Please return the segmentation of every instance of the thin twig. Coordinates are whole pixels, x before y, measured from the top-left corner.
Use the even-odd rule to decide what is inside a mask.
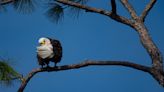
[[[112,13],[115,14],[117,13],[116,3],[115,0],[111,0],[112,9]]]
[[[155,4],[157,0],[150,0],[150,1],[145,8],[141,14],[141,16],[140,16],[143,22],[145,21],[145,19],[149,12]]]
[[[137,20],[138,18],[137,14],[136,13],[136,12],[132,6],[128,1],[129,0],[121,0],[121,2],[128,11],[130,14],[132,18],[132,19]]]

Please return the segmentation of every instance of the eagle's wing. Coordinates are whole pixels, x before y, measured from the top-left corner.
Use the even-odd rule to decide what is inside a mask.
[[[59,63],[62,57],[62,48],[61,43],[57,40],[49,38],[53,47],[54,55],[54,62],[56,62],[57,63],[58,61]]]

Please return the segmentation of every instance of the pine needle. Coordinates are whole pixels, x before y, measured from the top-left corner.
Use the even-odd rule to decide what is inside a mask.
[[[30,13],[34,11],[34,0],[14,0],[13,5],[16,10],[21,13],[26,13],[24,14],[29,13]]]
[[[0,64],[0,84],[7,85],[5,86],[10,86],[12,84],[13,80],[18,79],[20,75],[20,74],[15,71],[7,62],[3,60],[3,62],[1,59]]]

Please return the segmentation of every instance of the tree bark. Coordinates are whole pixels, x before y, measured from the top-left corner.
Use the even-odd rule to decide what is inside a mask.
[[[145,19],[149,12],[153,7],[157,0],[150,0],[149,4],[147,4],[147,5],[141,14],[141,16],[140,16],[143,22],[145,21]]]
[[[162,55],[157,47],[152,40],[145,25],[141,22],[137,23],[135,23],[134,26],[135,30],[138,32],[140,39],[141,42],[144,47],[148,53],[151,58],[152,62],[152,67],[155,69],[162,71],[163,69],[163,63],[162,65],[163,61],[162,63],[163,58],[162,60]]]
[[[151,73],[154,78],[158,81],[160,85],[164,86],[164,75],[162,74],[163,72],[163,60],[162,55],[159,50],[155,44],[152,40],[150,34],[149,36],[148,30],[144,24],[143,25],[142,21],[138,22],[137,21],[134,25],[135,30],[138,32],[140,40],[143,46],[146,50],[150,57],[152,61],[152,69]]]
[[[148,30],[144,24],[144,21],[146,17],[148,14],[148,13],[154,5],[156,1],[157,0],[150,0],[150,2],[145,8],[142,13],[140,17],[138,16],[137,15],[134,9],[131,4],[129,4],[128,0],[121,0],[122,3],[126,9],[127,9],[131,16],[133,21],[134,21],[133,23],[129,25],[130,27],[134,28],[137,32],[139,36],[141,43],[146,50],[150,57],[152,61],[152,66],[151,75],[158,81],[160,85],[164,86],[164,79],[163,70],[164,72],[163,67],[163,60],[162,55],[159,50],[157,46],[155,44],[151,38],[151,37],[148,32]]]
[[[129,0],[121,0],[121,2],[128,11],[130,14],[132,18],[132,19],[137,20],[138,16],[137,16],[136,12],[132,6],[128,1]]]

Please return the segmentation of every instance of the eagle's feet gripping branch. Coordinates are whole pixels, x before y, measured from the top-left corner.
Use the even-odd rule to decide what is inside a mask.
[[[45,64],[46,65],[48,66],[44,68],[51,69],[49,68],[51,68],[49,65],[50,61],[53,62],[54,62],[54,68],[57,68],[56,64],[61,61],[62,55],[62,47],[59,41],[57,40],[45,37],[41,37],[43,38],[40,38],[38,42],[39,42],[39,46],[37,48],[37,57],[39,65],[41,65],[41,69],[42,67],[43,69]]]

